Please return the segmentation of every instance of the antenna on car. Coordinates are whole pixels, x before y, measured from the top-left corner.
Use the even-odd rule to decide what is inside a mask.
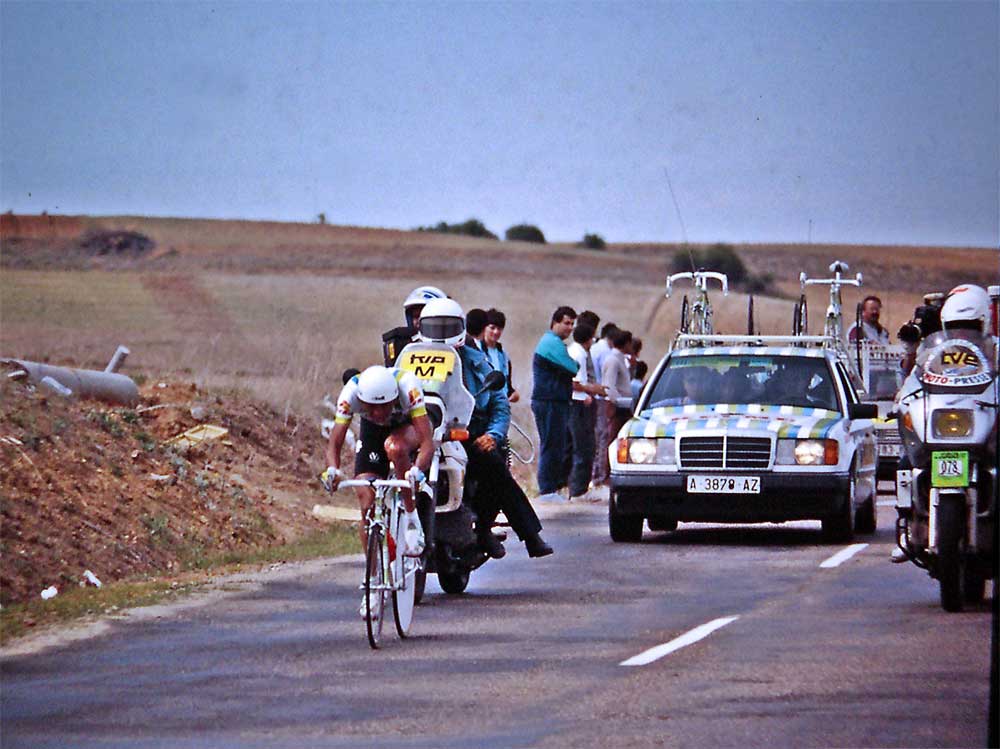
[[[667,166],[663,166],[670,194],[681,229],[683,244],[688,254],[692,272],[697,270],[691,249],[688,243],[685,224],[674,191]]]

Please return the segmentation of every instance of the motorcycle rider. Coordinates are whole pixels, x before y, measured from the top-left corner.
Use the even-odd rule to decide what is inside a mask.
[[[418,485],[424,481],[433,457],[433,428],[425,408],[423,391],[418,380],[411,374],[398,369],[374,365],[347,380],[337,400],[337,412],[325,452],[328,466],[321,476],[324,488],[333,492],[345,476],[340,468],[342,448],[354,414],[360,414],[360,427],[355,456],[355,478],[388,478],[391,459],[397,479],[414,480]],[[402,493],[405,510],[405,529],[402,547],[405,556],[420,556],[426,543],[411,489],[403,489]],[[364,521],[374,502],[376,492],[370,487],[357,487],[356,491],[361,513],[360,537],[363,549],[368,542]],[[369,609],[362,600],[361,612],[364,617]]]
[[[920,376],[914,370],[918,347],[921,341],[939,331],[969,330],[981,335],[985,355],[995,361],[997,341],[989,331],[990,301],[988,293],[983,288],[973,284],[963,284],[952,289],[947,295],[927,294],[924,298],[925,304],[915,310],[914,318],[900,329],[899,337],[907,346],[907,352],[901,364],[908,377],[896,398],[913,391],[918,385],[914,378]],[[892,550],[891,560],[894,564],[909,561],[908,555],[898,546]],[[912,468],[908,455],[904,452],[900,457],[898,470],[906,470]]]
[[[421,313],[418,336],[421,341],[447,344],[454,347],[462,360],[463,383],[468,391],[475,396],[475,407],[469,426],[470,440],[467,444],[466,500],[477,516],[476,533],[480,548],[494,558],[502,558],[506,553],[502,543],[492,532],[493,523],[501,509],[531,557],[542,557],[553,553],[553,549],[540,536],[541,524],[525,494],[511,474],[500,448],[507,435],[510,418],[510,407],[505,390],[484,389],[485,378],[493,369],[485,354],[474,346],[466,345],[465,319],[461,306],[452,299],[430,300]]]
[[[390,367],[394,365],[399,354],[406,345],[416,339],[417,333],[417,323],[424,305],[434,299],[446,299],[447,295],[439,287],[429,286],[421,286],[412,290],[404,300],[403,307],[406,326],[394,328],[382,334],[384,360],[385,366]]]

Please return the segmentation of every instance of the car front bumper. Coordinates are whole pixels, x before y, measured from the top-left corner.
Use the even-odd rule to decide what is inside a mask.
[[[820,475],[757,474],[761,480],[761,494],[698,494],[686,492],[686,473],[658,474],[612,474],[610,482],[612,511],[620,515],[633,515],[691,522],[773,522],[821,519],[842,510],[849,493],[850,481],[848,474],[825,473]]]

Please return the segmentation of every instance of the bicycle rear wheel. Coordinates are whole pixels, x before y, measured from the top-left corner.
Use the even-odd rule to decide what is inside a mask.
[[[385,585],[384,572],[385,568],[384,563],[385,548],[381,527],[374,526],[369,529],[366,556],[365,590],[366,612],[365,622],[367,635],[371,648],[378,649],[384,619]]]
[[[397,632],[402,639],[408,636],[414,608],[416,601],[417,574],[420,564],[419,558],[404,556],[401,549],[397,543],[396,558],[391,562],[392,577],[392,596],[394,620]],[[402,512],[396,512],[397,520],[395,531],[395,539],[403,539],[405,531],[405,520]]]
[[[680,317],[680,331],[685,334],[690,332],[690,308],[687,295],[684,295],[682,301]]]

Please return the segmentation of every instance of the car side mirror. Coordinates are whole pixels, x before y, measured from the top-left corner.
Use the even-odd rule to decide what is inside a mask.
[[[849,405],[849,416],[852,420],[863,419],[876,419],[878,416],[878,408],[877,404],[871,403],[853,403]]]

